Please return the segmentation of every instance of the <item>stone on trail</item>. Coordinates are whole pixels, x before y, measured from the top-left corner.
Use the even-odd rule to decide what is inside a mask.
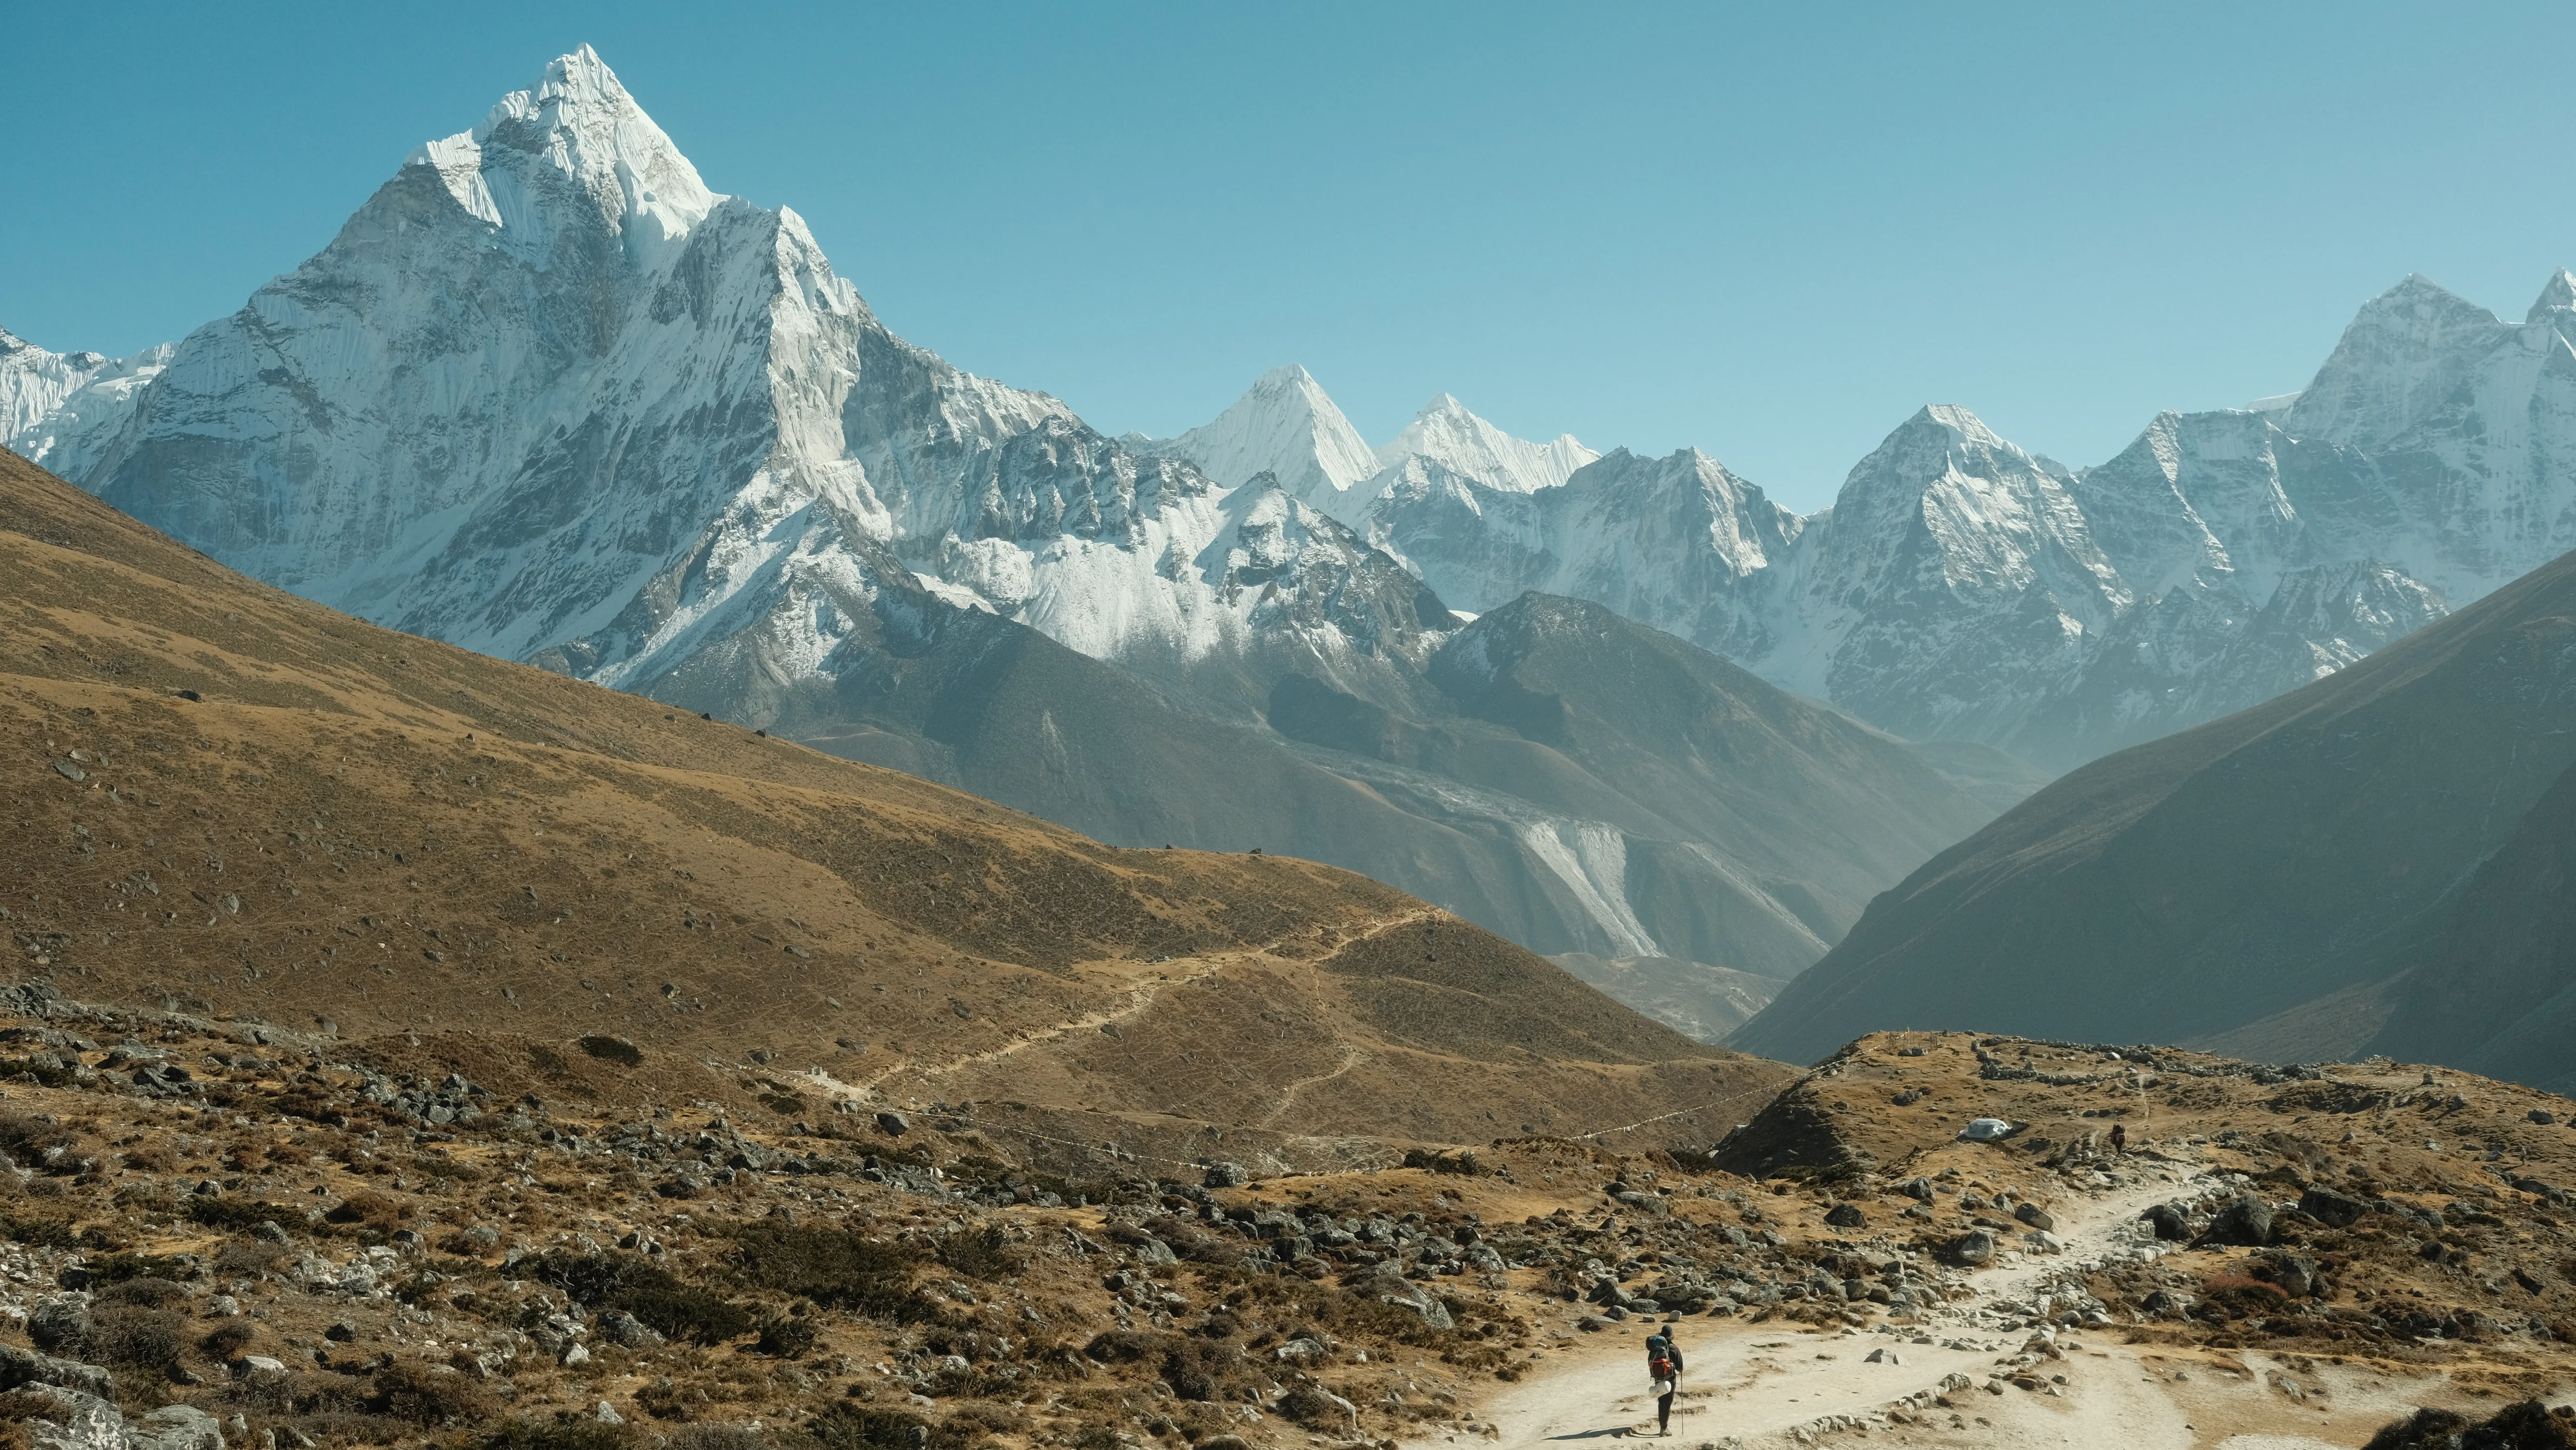
[[[1952,1254],[1961,1263],[1973,1266],[1988,1262],[1995,1253],[1995,1239],[1989,1231],[1975,1228],[1962,1236],[1953,1245]]]
[[[2031,1228],[2042,1231],[2052,1231],[2055,1225],[2053,1217],[2033,1203],[2024,1202],[2017,1205],[2013,1211],[2014,1217]]]
[[[2179,1242],[2189,1237],[2188,1222],[2181,1208],[2175,1203],[2168,1202],[2153,1205],[2142,1212],[2141,1217],[2152,1226],[2155,1236],[2158,1240]]]

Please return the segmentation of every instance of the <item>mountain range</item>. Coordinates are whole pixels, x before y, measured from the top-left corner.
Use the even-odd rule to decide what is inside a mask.
[[[792,212],[717,193],[587,47],[456,135],[422,145],[315,256],[180,342],[118,361],[0,339],[4,441],[125,512],[261,580],[373,621],[959,785],[1112,843],[1291,853],[1365,872],[1546,953],[1714,965],[1780,981],[1825,954],[1871,898],[2065,768],[2247,708],[2345,668],[2576,543],[2575,279],[2561,273],[2518,325],[2412,277],[2364,308],[2306,391],[2244,410],[2161,415],[2117,458],[2076,470],[2003,441],[1963,407],[1927,406],[1852,469],[1833,508],[1802,517],[1697,449],[1657,458],[1512,437],[1442,394],[1385,447],[1370,447],[1303,368],[1276,368],[1216,420],[1173,439],[1103,436],[1056,399],[968,374],[886,330]]]
[[[2251,706],[2337,669],[2576,546],[2576,277],[2560,272],[2517,325],[2413,276],[2364,306],[2306,391],[2244,409],[2159,415],[2114,459],[2076,470],[2013,446],[1959,406],[1925,407],[1851,470],[1832,509],[1801,517],[1695,448],[1652,459],[1617,450],[1555,475],[1589,449],[1485,441],[1495,430],[1457,426],[1455,400],[1437,399],[1405,437],[1464,441],[1370,451],[1302,369],[1272,372],[1215,422],[1152,448],[1192,458],[1223,482],[1268,474],[1400,560],[1456,608],[1481,611],[1534,589],[1594,600],[1730,658],[1758,675],[1913,739],[1979,741],[2056,770]]]
[[[423,145],[316,256],[176,345],[128,365],[18,353],[27,424],[10,441],[120,509],[264,581],[398,629],[544,667],[955,784],[1115,843],[1288,853],[1361,870],[1545,951],[1680,956],[1785,978],[1817,958],[1879,891],[2039,777],[1993,761],[1931,763],[1898,742],[1597,607],[1531,597],[1465,621],[1395,559],[1270,477],[1220,482],[1177,451],[1105,438],[1052,398],[967,374],[890,334],[823,256],[797,216],[713,192],[595,54],[578,51],[464,133]],[[1577,444],[1522,445],[1451,405],[1398,440],[1537,491],[1594,459]],[[85,404],[113,373],[123,414]],[[1605,682],[1586,653],[1645,673]]]

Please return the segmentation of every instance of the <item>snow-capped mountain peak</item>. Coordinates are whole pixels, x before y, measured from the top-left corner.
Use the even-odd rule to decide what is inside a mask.
[[[1428,458],[1453,472],[1496,488],[1526,493],[1562,484],[1574,471],[1602,456],[1567,434],[1543,444],[1515,438],[1468,410],[1457,398],[1445,392],[1434,397],[1395,439],[1375,452],[1380,468],[1392,468],[1413,457]]]
[[[2551,313],[2576,310],[2576,273],[2563,268],[2553,274],[2526,315],[2526,323],[2538,323],[2547,319]]]
[[[526,245],[546,241],[543,197],[533,192],[568,184],[586,194],[630,245],[667,243],[682,238],[726,198],[706,187],[693,165],[626,90],[596,51],[586,45],[551,62],[536,86],[504,96],[473,130],[425,143],[405,163],[432,168],[464,211]]]
[[[1241,398],[1210,422],[1169,440],[1129,439],[1143,453],[1192,460],[1212,481],[1238,487],[1261,473],[1271,473],[1291,495],[1321,507],[1377,472],[1376,456],[1306,368],[1291,363],[1265,372]]]
[[[2484,309],[2418,275],[2411,275],[2361,308],[2308,388],[2281,418],[2283,428],[2294,436],[2365,448],[2381,444],[2422,422],[2447,401],[2474,368],[2511,334],[2514,328]]]

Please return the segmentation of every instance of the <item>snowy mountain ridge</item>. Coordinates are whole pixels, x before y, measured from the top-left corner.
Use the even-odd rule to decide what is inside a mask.
[[[1525,464],[1538,445],[1513,442],[1514,451],[1427,442],[1495,432],[1445,397],[1380,457],[1389,467],[1343,494],[1334,511],[1465,611],[1485,611],[1530,589],[1596,600],[1906,736],[1980,741],[2061,767],[2258,703],[2332,671],[2576,546],[2576,274],[2557,273],[2519,325],[2413,276],[2364,306],[2308,388],[2228,411],[2160,415],[2115,459],[2079,473],[2010,445],[1963,407],[1928,406],[1851,470],[1833,508],[1800,518],[1695,450],[1651,465],[1616,450],[1545,482]],[[1283,477],[1303,466],[1293,447],[1263,460]],[[1248,431],[1259,402],[1250,394],[1228,415]]]
[[[380,622],[929,773],[990,767],[985,789],[1116,841],[1289,846],[1457,906],[1539,949],[1692,956],[1784,974],[1813,959],[1876,891],[1989,814],[2018,778],[1989,759],[1953,778],[1893,740],[1627,624],[1637,620],[1905,737],[1993,745],[2054,766],[2197,722],[2335,669],[2566,544],[2576,409],[2563,403],[2576,284],[2559,278],[2525,324],[2505,324],[2414,279],[2367,307],[2312,386],[2274,411],[2162,415],[2118,458],[2078,474],[2012,446],[1962,407],[1925,407],[1853,469],[1833,509],[1802,517],[1694,448],[1657,458],[1513,438],[1442,394],[1383,449],[1370,448],[1303,368],[1274,369],[1217,419],[1174,440],[1108,439],[1052,397],[968,374],[887,331],[793,213],[717,193],[587,48],[459,133],[419,147],[316,255],[172,348],[119,364],[16,346],[0,358],[14,430],[74,482],[245,572]],[[1179,750],[1193,734],[1227,742],[1221,763],[1168,788],[1127,736]],[[1860,800],[1911,802],[1894,826]]]
[[[319,253],[176,345],[120,413],[57,466],[85,489],[244,572],[373,620],[971,786],[1119,843],[1282,849],[1366,871],[1546,949],[1717,956],[1785,976],[1814,958],[1874,891],[1993,812],[1894,741],[1808,706],[1773,778],[1823,781],[1836,810],[1899,818],[1863,849],[1816,850],[1785,809],[1741,826],[1727,800],[1671,789],[1657,756],[1702,748],[1683,735],[1641,752],[1591,751],[1621,720],[1591,720],[1581,738],[1528,739],[1510,678],[1466,682],[1457,698],[1432,678],[1441,649],[1471,635],[1431,588],[1326,509],[1383,469],[1309,377],[1289,369],[1265,379],[1256,405],[1191,436],[1212,467],[1100,435],[1053,398],[968,374],[887,331],[793,213],[714,192],[592,51],[562,56],[468,130],[418,147]],[[1519,445],[1455,409],[1417,430],[1423,446],[1489,466],[1561,477],[1577,445]],[[1639,665],[1716,696],[1768,690],[1703,656],[1644,651]],[[48,419],[105,367],[29,356],[22,391]],[[1600,612],[1568,614],[1509,668],[1540,668],[1573,629],[1599,637],[1634,627]],[[1317,466],[1285,477],[1269,462],[1294,447]]]

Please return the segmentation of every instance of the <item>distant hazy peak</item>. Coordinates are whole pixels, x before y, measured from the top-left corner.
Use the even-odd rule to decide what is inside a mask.
[[[1288,364],[1267,370],[1239,399],[1216,418],[1173,439],[1137,441],[1138,450],[1161,456],[1187,458],[1212,480],[1227,486],[1240,486],[1261,473],[1271,473],[1288,492],[1311,501],[1348,490],[1377,471],[1373,452],[1312,375],[1302,365]]]
[[[1516,492],[1532,492],[1562,484],[1573,472],[1601,456],[1566,433],[1545,444],[1515,438],[1469,411],[1457,398],[1445,392],[1434,397],[1395,439],[1375,452],[1380,467],[1393,467],[1410,457],[1426,457],[1489,486]]]
[[[2362,307],[2308,387],[2282,416],[2282,427],[2291,435],[2362,448],[2382,443],[2429,417],[2444,404],[2471,370],[2515,330],[2488,311],[2417,274],[2412,274]]]
[[[2562,267],[2553,274],[2528,312],[2526,318],[2526,323],[2538,323],[2543,321],[2553,312],[2576,309],[2576,274]]]

